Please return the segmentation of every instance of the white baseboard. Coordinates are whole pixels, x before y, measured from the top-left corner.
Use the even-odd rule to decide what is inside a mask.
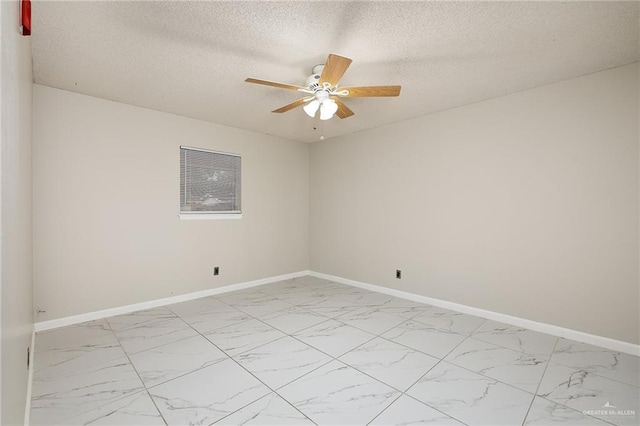
[[[24,421],[24,425],[29,425],[30,421],[30,412],[32,392],[33,377],[34,365],[35,341],[35,337],[36,329],[35,331],[35,324],[32,328],[32,332],[30,348],[29,357],[29,365],[28,378],[26,398],[25,409]]]
[[[39,332],[84,322],[94,320],[100,319],[147,309],[183,302],[200,298],[253,287],[275,282],[309,275],[309,271],[300,271],[293,273],[270,277],[262,279],[219,287],[181,295],[118,307],[76,315],[45,321],[35,323],[35,332]]]
[[[370,284],[313,271],[309,271],[309,275],[319,278],[365,289],[422,303],[431,305],[485,318],[547,334],[582,342],[633,355],[640,356],[640,345],[586,333],[570,329],[517,317],[438,299],[418,295],[411,293]]]
[[[500,313],[402,291],[317,272],[313,271],[299,271],[299,272],[272,277],[205,290],[187,294],[140,303],[35,323],[34,328],[34,333],[79,323],[177,303],[248,288],[308,275],[385,294],[456,311],[552,335],[598,346],[640,357],[640,345],[586,333],[570,329]],[[33,356],[33,342],[30,356]]]

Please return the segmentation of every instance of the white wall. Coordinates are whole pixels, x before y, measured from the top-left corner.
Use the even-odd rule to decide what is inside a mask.
[[[310,261],[312,270],[626,341],[639,344],[639,229],[638,64],[626,66],[311,145],[310,210]],[[395,269],[402,269],[403,279],[395,280]]]
[[[0,84],[1,138],[0,164],[1,206],[0,212],[1,232],[0,292],[1,306],[1,413],[0,424],[5,425],[22,424],[24,419],[27,383],[26,351],[31,342],[31,333],[33,328],[32,279],[31,166],[32,72],[30,42],[28,37],[21,36],[19,30],[19,5],[17,1],[1,1],[0,6],[1,60]]]
[[[34,278],[35,308],[48,311],[37,317],[37,321],[52,319],[176,295],[308,269],[308,146],[300,143],[86,96],[43,86],[34,85],[34,141],[33,146],[34,190]],[[242,154],[242,220],[179,221],[179,145],[204,148]],[[212,275],[214,265],[220,267],[220,276]]]

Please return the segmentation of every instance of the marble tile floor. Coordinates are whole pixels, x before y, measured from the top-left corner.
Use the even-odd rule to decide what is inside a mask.
[[[640,425],[640,359],[633,356],[484,319],[311,277],[305,277],[37,333],[30,419],[31,425],[243,425],[400,425],[419,424],[450,425]]]

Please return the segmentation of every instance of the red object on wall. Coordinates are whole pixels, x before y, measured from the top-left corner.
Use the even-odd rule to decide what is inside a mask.
[[[25,36],[31,35],[31,0],[21,0],[21,17],[22,35]]]

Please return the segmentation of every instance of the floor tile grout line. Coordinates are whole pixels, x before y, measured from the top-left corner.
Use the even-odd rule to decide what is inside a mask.
[[[483,321],[479,323],[477,327],[475,327],[473,331],[471,331],[468,335],[468,337],[470,337],[477,332],[478,328],[479,329],[490,320],[486,319],[488,318],[479,317],[477,318],[481,318]]]
[[[274,394],[281,398],[299,412],[306,419],[310,421],[316,425],[318,424],[314,422],[292,405],[289,401],[285,399],[279,394],[275,390],[271,390],[271,392],[241,407],[237,410],[233,412],[228,414],[221,418],[208,425],[208,426],[212,426],[221,422],[225,419],[235,414],[249,406],[257,402]]]
[[[263,297],[252,299],[250,300],[257,302],[267,302],[276,300],[280,302],[286,303],[289,305],[286,309],[296,305],[291,303],[277,297],[277,296],[260,293]],[[237,304],[235,305],[230,302],[223,301],[224,295],[218,297],[212,296],[217,300],[229,306],[239,309],[235,306],[242,306],[242,304]],[[254,305],[256,303],[249,303],[244,305],[246,306]],[[241,289],[237,291],[242,291]],[[263,300],[268,299],[270,300]]]
[[[547,356],[551,357],[553,353],[554,349],[549,352],[549,355],[545,355],[544,353],[531,353],[521,350],[514,349],[505,345],[487,341],[480,338],[475,335],[478,329],[482,327],[485,323],[493,320],[481,317],[477,317],[485,320],[477,326],[471,333],[467,334],[460,333],[449,330],[445,330],[440,328],[429,325],[423,323],[418,320],[412,320],[427,326],[436,331],[443,331],[461,335],[465,337],[465,341],[468,338],[487,344],[493,345],[513,352],[520,353],[525,355],[534,356]],[[523,330],[546,335],[545,333],[541,333],[526,329],[523,328]],[[557,340],[561,338],[556,337]],[[554,337],[556,336],[548,335]],[[554,347],[555,349],[555,342]]]
[[[515,389],[519,391],[527,393],[536,396],[532,391],[523,389],[517,386],[504,381],[500,379],[493,378],[483,373],[478,372],[468,367],[466,367],[450,360],[441,359],[444,361],[454,366],[479,375],[485,378],[495,382],[500,383]]]
[[[167,305],[166,308],[170,310],[173,314],[183,319],[184,321],[184,317],[194,316],[198,315],[202,315],[211,312],[216,309],[217,309],[221,306],[208,308],[201,311],[188,313],[189,314],[180,314],[175,311],[170,307],[177,305],[185,303],[189,303],[201,299],[194,299],[189,301],[181,302],[175,304]],[[230,308],[236,310],[236,309],[216,299],[214,299],[218,302],[222,304],[224,308]],[[214,296],[206,296],[202,298],[211,298]]]
[[[210,334],[220,330],[222,330],[228,327],[236,326],[242,323],[244,323],[252,320],[256,318],[250,317],[236,322],[209,330],[205,331],[200,331],[195,328],[194,325],[186,321],[184,322],[188,324],[188,325],[199,333],[202,334]]]
[[[442,361],[452,352],[466,340],[472,336],[470,335],[466,335],[446,330],[441,330],[432,326],[420,323],[421,325],[439,332],[445,332],[462,336],[464,339],[448,352],[442,359],[435,356],[383,337],[382,334],[385,334],[389,331],[413,320],[413,318],[409,318],[391,329],[386,331],[379,335],[373,335],[375,336],[352,349],[345,352],[336,357],[325,352],[301,340],[290,334],[288,335],[304,344],[312,347],[317,350],[350,367],[353,368],[359,372],[404,394],[404,392],[384,382],[382,382],[374,377],[339,359],[339,358],[356,349],[368,343],[377,338],[382,338],[390,342],[398,344],[407,348],[424,354],[433,358],[438,359],[438,362],[410,386],[406,389],[409,389],[419,381]],[[531,394],[531,392],[525,391],[510,384],[487,376],[464,367],[453,364],[457,367],[462,368],[472,373],[481,375],[487,379],[500,383],[521,391]],[[357,327],[347,324],[335,318],[329,318],[326,322],[330,319],[340,322],[344,325],[357,328]],[[287,385],[297,380],[316,370],[317,368],[291,381]],[[237,355],[253,350],[270,343],[274,342],[275,340],[246,351]],[[486,320],[477,326],[476,331]],[[254,318],[263,322],[260,318]],[[286,385],[283,385],[277,389],[280,389]],[[370,332],[360,329],[361,330],[371,334]],[[442,413],[450,417],[447,413]],[[307,328],[315,327],[313,325]],[[513,351],[517,353],[521,351]],[[270,326],[269,324],[265,323],[265,324]],[[316,325],[323,324],[321,323]],[[435,408],[430,406],[431,408]]]
[[[113,333],[120,333],[125,332],[130,330],[147,326],[151,325],[155,325],[169,321],[179,317],[174,313],[164,306],[159,306],[159,307],[147,309],[131,312],[126,314],[116,315],[109,317],[104,318],[108,324]],[[133,325],[124,329],[114,330],[112,325],[109,319],[116,318],[122,316],[132,316],[137,313],[147,311],[153,309],[165,309],[171,313],[174,316],[170,318],[153,319],[148,321]]]
[[[473,328],[473,330],[468,333],[464,333],[451,330],[444,327],[440,327],[432,325],[422,321],[417,317],[421,314],[418,314],[412,318],[412,320],[419,323],[435,329],[443,330],[449,332],[460,334],[468,337],[475,333],[487,320],[486,318],[465,314],[459,314],[464,315],[481,319],[482,320],[478,325]],[[437,318],[436,316],[431,318]],[[456,311],[451,311],[454,312]]]
[[[399,392],[403,392],[398,389],[374,377],[367,373],[362,371],[351,365],[343,361],[339,358],[350,352],[350,350],[342,354],[338,357],[334,357],[310,345],[307,345],[330,357],[331,359],[319,366],[290,381],[283,385],[278,387],[276,390],[280,390],[285,387],[312,373],[322,367],[332,362],[336,361],[365,375],[380,383],[393,389]],[[362,344],[365,344],[369,342],[374,339],[372,339]],[[307,344],[302,342],[300,343]]]
[[[456,332],[442,328],[436,327],[422,323],[412,318],[405,319],[396,325],[376,335],[381,336],[398,327],[409,322],[417,322],[421,325],[427,329],[446,334],[452,334],[462,336],[466,338],[470,336],[462,333]],[[346,325],[348,325],[373,334],[372,332],[359,327],[358,326],[349,324],[340,320],[339,318],[335,320],[342,322]]]
[[[299,380],[332,362],[336,361],[370,378],[376,382],[384,385],[398,392],[399,392],[398,398],[403,395],[402,391],[373,377],[367,373],[360,370],[346,363],[338,358],[361,346],[366,344],[377,338],[378,336],[368,333],[372,335],[371,339],[366,341],[352,349],[345,352],[335,357],[299,339],[295,336],[287,333],[285,336],[265,344],[238,354],[239,355],[285,338],[285,337],[289,337],[328,356],[330,359],[326,362],[320,365],[300,376],[272,390],[275,392],[284,400],[296,409],[307,418],[309,417],[303,413],[290,401],[282,395],[278,391],[291,384]],[[332,318],[329,318],[321,323],[307,327],[307,329],[322,324],[331,320],[337,321]],[[258,318],[253,317],[269,326],[270,325]],[[298,333],[303,330],[299,330],[294,333]],[[394,400],[386,408],[396,401]],[[244,368],[240,363],[237,364]],[[246,370],[251,374],[254,375],[250,371]],[[341,324],[349,326],[349,325],[342,323]]]
[[[396,327],[409,321],[415,321],[420,324],[435,330],[436,331],[442,331],[450,333],[457,334],[467,337],[469,336],[467,335],[438,327],[435,327],[429,324],[426,324],[414,319],[417,316],[424,312],[415,312],[411,317],[407,318],[401,323],[384,331],[384,332],[375,335],[381,336]],[[236,306],[227,303],[219,299],[214,296],[206,296],[211,297],[223,304],[255,319],[262,321],[262,319],[255,315],[247,312],[243,311]],[[333,319],[341,322],[346,325],[357,328],[363,331],[367,332],[371,334],[376,334],[353,325],[348,324],[338,319],[348,314],[350,312],[345,312],[336,317],[328,319]],[[295,307],[311,311],[303,306],[298,305],[290,304],[291,306],[265,314],[266,315],[271,315]],[[346,306],[337,308],[349,308],[353,307],[355,310],[360,309],[370,309],[374,310],[384,308],[379,306],[366,306],[362,307],[354,306]],[[169,306],[160,308],[165,308],[169,310],[173,314],[184,322],[190,325],[183,317],[172,310]],[[213,332],[213,331],[239,324],[237,322],[236,324],[232,324],[212,330],[205,332],[208,333]],[[118,332],[127,331],[131,329],[143,327],[145,325],[137,325]],[[157,324],[176,318],[171,318],[169,319],[161,320],[157,322],[153,321],[152,320],[152,324]],[[270,300],[275,300],[284,301],[276,296],[272,295],[267,295],[273,298]],[[215,310],[215,308],[204,311],[200,313],[196,314],[189,314],[192,315],[198,315]],[[480,327],[486,320],[477,326],[472,333]],[[377,292],[367,291],[367,293],[378,294]],[[423,304],[428,307],[433,307],[433,305]],[[179,302],[182,303],[187,303],[191,301],[187,301],[185,302]],[[303,329],[296,331],[298,332],[303,330]],[[265,322],[268,325],[272,327],[271,325]],[[310,326],[306,328],[314,327]],[[280,331],[284,332],[284,331],[277,329]],[[243,291],[242,289],[238,291]],[[393,297],[392,295],[388,297]],[[188,314],[184,316],[189,316]]]
[[[502,345],[480,339],[474,336],[475,331],[465,337],[467,337],[460,345],[468,339],[472,339],[483,343],[493,345],[506,350],[525,355],[537,357],[548,357],[543,373],[539,380],[534,396],[537,396],[537,392],[538,390],[547,368],[555,351],[556,346],[561,338],[557,336],[553,347],[548,355],[542,354],[536,354],[518,350]],[[475,371],[471,369],[458,364],[447,359],[446,361],[456,366],[483,376],[491,380],[494,380],[514,388],[531,394],[531,392],[510,384]],[[476,331],[483,325],[481,324],[476,329]],[[446,358],[455,348],[444,357]],[[490,320],[485,319],[485,322]]]
[[[516,386],[500,380],[492,378],[481,373],[479,373],[473,370],[450,361],[443,358],[442,360],[463,369],[473,373],[478,374],[486,378],[503,384],[513,388],[517,390],[531,394],[535,397],[538,397],[550,402],[567,408],[571,410],[576,412],[581,413],[580,411],[572,408],[561,403],[556,402],[543,397],[537,394],[538,391],[545,374],[546,374],[546,369],[551,362],[551,355],[549,355],[549,359],[547,361],[545,369],[539,381],[538,386],[535,393],[521,389]],[[495,345],[501,348],[513,351],[513,352],[522,353],[526,355],[535,355],[524,352],[515,350],[514,349],[498,345]],[[556,348],[557,344],[562,338],[558,337],[553,349],[552,350],[552,354],[554,353]],[[611,424],[605,420],[595,417],[586,415],[589,417]],[[599,377],[607,379],[606,377],[595,374]],[[467,337],[473,339],[475,338],[471,335]],[[494,344],[492,343],[483,341],[481,342],[485,343]],[[618,382],[624,384],[624,382]],[[539,355],[542,356],[547,356],[545,355]]]
[[[204,333],[200,332],[196,329],[190,324],[185,322],[188,326],[194,330],[198,335],[204,338],[207,342],[215,347],[222,352],[226,356],[231,359],[235,356],[241,355],[247,352],[257,349],[261,347],[275,342],[284,338],[288,336],[293,338],[301,343],[314,349],[334,359],[336,359],[332,356],[316,348],[301,341],[293,336],[281,331],[284,335],[255,347],[246,350],[235,355],[230,355],[225,351],[219,347],[213,342],[206,337],[211,332]],[[217,364],[217,362],[207,366],[200,367],[194,370],[189,371],[185,373],[165,381],[161,383],[155,384],[148,389],[150,389],[177,379],[185,376],[192,373],[203,369],[211,366]],[[194,335],[189,337],[148,349],[148,351],[164,346],[168,345],[184,340],[195,337]],[[217,329],[215,330],[220,330],[227,327],[235,325],[240,324],[248,320],[244,320],[237,323]],[[135,353],[131,355],[136,355],[147,351],[147,350]],[[331,318],[327,318],[323,323],[331,320]],[[262,322],[259,318],[252,317],[252,318]],[[268,327],[273,327],[266,323],[265,323]],[[296,380],[295,379],[287,383],[288,384]],[[242,368],[246,370],[243,366],[239,364]],[[314,368],[314,370],[320,367],[321,366]],[[250,374],[254,374],[247,370]],[[327,363],[332,361],[330,359]],[[307,328],[314,327],[311,326]],[[315,325],[322,324],[320,323]],[[325,365],[325,363],[321,365]]]
[[[536,398],[542,399],[547,402],[551,404],[558,405],[562,407],[572,411],[580,414],[591,419],[594,419],[601,422],[614,426],[621,426],[603,419],[586,414],[585,414],[581,411],[561,403],[556,402],[545,397],[536,394]]]
[[[377,418],[381,415],[403,396],[404,396],[404,392],[400,392],[396,398],[394,398],[392,402],[387,405],[384,409],[374,416],[371,420],[366,423],[366,426],[370,425]]]
[[[293,404],[278,393],[272,387],[268,385],[254,374],[243,366],[235,359],[225,351],[221,348],[216,345],[196,330],[195,331],[217,348],[223,353],[231,360],[242,369],[253,377],[261,383],[268,389],[279,396],[306,418],[312,421]],[[259,398],[254,400],[232,412],[229,415],[233,414],[259,400],[267,394]],[[270,342],[271,343],[278,340],[282,339],[286,337],[286,335],[281,337]],[[212,423],[213,424],[223,419],[219,419]]]
[[[372,337],[361,344],[353,348],[342,353],[337,356],[332,355],[304,341],[293,335],[289,336],[299,341],[304,344],[313,348],[329,356],[336,360],[340,357],[353,350],[375,339],[378,336],[372,335]],[[324,323],[324,322],[320,324],[317,325],[320,325]],[[327,322],[329,321],[324,321]]]
[[[147,389],[142,389],[123,395],[113,400],[97,406],[93,408],[88,411],[66,418],[61,421],[68,421],[102,408],[110,404],[115,403],[124,399],[145,391]],[[115,362],[119,362],[120,360],[125,361],[125,358],[135,371],[135,369],[126,355],[126,352],[125,354],[105,363],[107,364]],[[102,367],[106,364],[104,363],[97,367],[98,368]],[[34,399],[32,396],[32,400]],[[124,351],[124,350],[120,347]]]
[[[381,336],[377,336],[377,337],[366,342],[351,350],[346,352],[335,359],[362,373],[367,375],[372,378],[380,382],[397,390],[402,393],[406,392],[391,385],[373,376],[366,372],[359,369],[358,367],[354,366],[347,362],[340,359],[351,352],[356,350],[361,347],[380,337]],[[417,353],[428,356],[437,360],[437,362],[427,371],[419,377],[418,381],[439,363],[440,359],[431,355],[425,354],[425,353],[409,347],[408,346],[400,345]],[[411,388],[417,381],[407,387],[407,390]],[[397,344],[398,343],[385,339],[388,342]]]
[[[498,382],[509,386],[524,392],[531,394],[532,392],[501,380],[476,371],[470,368],[460,364],[452,360],[446,360],[445,358],[449,356],[457,347],[456,347],[445,356],[442,360],[451,364],[455,366],[480,375],[484,377]],[[470,335],[463,341],[457,346],[459,346],[466,342],[469,339],[496,346],[500,349],[510,351],[519,354],[535,357],[547,357],[547,355],[530,354],[519,351],[490,343],[488,342],[480,341],[476,339]],[[536,393],[538,388],[546,370],[546,366],[549,363],[551,356],[548,356],[548,358],[545,362],[545,369],[540,377],[538,381],[538,386],[536,389]]]
[[[408,319],[402,323],[383,333],[377,337],[384,339],[388,341],[405,347],[437,359],[442,359],[442,358],[426,352],[420,349],[417,349],[400,342],[396,341],[384,336],[386,334],[390,331],[401,326],[406,323],[412,321],[412,319]],[[468,336],[456,333],[450,333],[455,334],[465,338],[456,346],[456,347],[462,343]],[[435,331],[442,332],[442,331],[435,329]],[[445,356],[446,356],[450,353],[448,352]]]
[[[287,336],[292,338],[301,343],[325,355],[329,356],[332,360],[327,362],[322,365],[325,365],[334,360],[340,361],[337,359],[350,351],[348,351],[336,357],[316,347],[305,342],[297,337],[293,334],[285,333],[286,335],[279,339],[270,342],[265,344],[243,352],[238,354],[239,355],[246,353],[250,350],[254,350],[273,342],[281,339]],[[294,332],[296,334],[300,332],[319,325],[329,322],[333,318],[327,318],[327,320],[317,324],[298,331]],[[298,379],[311,372],[310,371],[286,384],[277,388],[280,389]],[[366,342],[362,343],[364,344],[376,338],[376,336],[374,336]],[[270,325],[256,317],[257,320],[261,321],[267,325],[270,326]],[[321,367],[318,367],[311,371],[313,371]]]
[[[486,379],[494,382],[499,383],[514,389],[515,390],[526,393],[530,395],[537,396],[530,391],[524,390],[512,384],[505,382],[501,380],[490,377],[483,374],[475,371],[467,367],[462,366],[445,359],[446,357],[439,360],[450,364],[456,367],[467,371],[471,373],[479,375]]]
[[[254,319],[259,320],[263,322],[273,328],[277,328],[265,322],[259,317],[254,314],[251,314],[240,309],[234,306],[228,305],[230,307],[234,309],[243,314],[247,315],[252,318],[246,319],[233,324],[227,325],[205,332],[208,333],[228,327],[236,325],[242,322],[249,321],[247,320]],[[299,307],[295,305],[291,305],[291,306],[281,309],[263,315],[270,315],[290,309],[294,307]],[[185,322],[190,325],[188,322],[178,315]],[[205,314],[203,312],[197,315]],[[205,312],[212,312],[213,310]],[[277,329],[280,331],[284,332],[284,331]],[[326,317],[329,319],[331,318]],[[278,299],[273,299],[276,300]],[[192,314],[195,315],[197,314]]]
[[[433,366],[407,389],[408,391],[425,377],[431,371],[444,361],[445,362],[450,363],[455,366],[475,374],[477,374],[485,378],[510,387],[529,394],[533,396],[530,407],[537,394],[537,389],[535,394],[531,394],[531,392],[525,391],[515,386],[497,379],[492,378],[485,375],[477,372],[470,369],[456,364],[446,360],[445,359],[454,351],[468,339],[473,337],[473,333],[468,335],[458,344],[453,348]],[[422,401],[418,400],[420,402],[440,412],[443,412]],[[446,413],[442,413],[444,414],[455,419],[456,421],[462,421]],[[547,361],[547,365],[551,358],[550,355]],[[479,329],[484,322],[475,329]],[[539,384],[540,383],[544,374],[542,374]],[[408,397],[412,395],[407,394]],[[520,351],[513,351],[516,352],[522,352]],[[504,349],[509,349],[508,347]],[[524,418],[526,419],[526,415]],[[555,344],[554,347],[555,350]],[[528,416],[528,410],[527,413]]]
[[[134,327],[126,330],[116,332],[112,330],[120,345],[127,355],[136,355],[140,353],[156,349],[163,346],[191,338],[196,336],[189,336],[178,339],[170,342],[162,343],[162,344],[134,352],[130,352],[125,349],[120,342],[120,337],[118,337],[118,333],[120,333],[132,330],[138,328],[146,327],[147,328],[153,328],[153,325],[157,325],[162,324],[169,321],[178,319],[182,321],[186,325],[190,325],[180,317],[177,316],[168,320],[163,320],[152,324],[151,327],[147,326]],[[162,335],[170,334],[166,333]],[[111,324],[108,325],[111,327]]]
[[[277,390],[282,388],[293,382],[299,379],[295,379],[290,382],[275,389],[268,385],[250,371],[248,370],[234,358],[225,352],[226,355],[241,368],[245,371],[253,376],[257,380],[264,385],[274,393],[276,394],[306,418],[310,420],[315,424],[312,420],[290,401],[280,394]],[[256,400],[251,402],[243,407],[233,412],[235,413],[251,404],[259,400]],[[312,371],[316,370],[324,365],[325,365],[332,361],[330,360],[314,369]],[[287,336],[282,336],[281,338],[273,341],[274,342],[277,340],[283,339]]]
[[[616,379],[602,375],[597,372],[592,372],[594,373],[590,373],[590,375],[598,377],[607,381],[610,381],[627,386],[640,390],[640,386],[636,386],[632,384]],[[563,366],[561,367],[571,368],[573,369],[578,368],[570,365],[563,364],[556,361],[551,361],[554,365]],[[586,368],[579,368],[579,371],[580,370],[584,370]],[[640,357],[638,361],[640,364]]]
[[[372,379],[376,382],[386,386],[399,393],[398,398],[404,394],[399,390],[390,385],[379,380],[336,358],[331,357],[333,358],[308,372],[304,374],[277,388],[274,392],[276,392],[286,401],[297,409],[294,404],[278,392],[287,386],[309,375],[319,369],[335,361],[347,367],[357,371],[359,373],[367,376]],[[395,400],[394,401],[385,408],[385,409],[392,404]]]
[[[61,420],[64,424],[68,424],[68,422],[84,415],[86,415],[103,408],[110,404],[119,402],[125,399],[136,395],[145,393],[147,390],[142,388],[137,391],[119,397],[111,401],[91,409],[88,411],[79,414],[75,414],[70,417]]]
[[[291,306],[293,307],[298,307],[309,311],[317,315],[325,317],[326,319],[316,324],[303,328],[292,333],[289,333],[279,329],[277,327],[273,326],[265,321],[260,317],[255,316],[248,314],[249,315],[268,326],[273,328],[297,340],[301,343],[311,347],[337,360],[337,358],[301,340],[293,335],[299,333],[305,330],[318,326],[331,320],[336,321],[348,326],[353,327],[340,321],[335,318],[327,317],[321,314],[316,313],[298,305]],[[238,355],[258,348],[265,345],[274,342],[272,341],[240,353]],[[276,313],[281,312],[287,309],[292,309],[289,307],[284,309],[272,312],[264,315],[270,315]],[[367,332],[369,331],[358,329],[365,332],[374,336],[374,337],[366,342],[362,343],[362,345],[372,340],[376,337],[373,333]],[[345,354],[350,351],[348,351],[338,356],[342,356]]]
[[[287,336],[283,332],[283,335],[272,339],[265,342],[262,342],[256,346],[247,349],[237,353],[238,354],[230,355],[228,351],[229,350],[225,350],[219,346],[214,342],[207,337],[208,334],[203,335],[203,337],[213,344],[227,355],[231,357],[233,357],[241,355],[245,353],[259,348],[268,344],[270,344],[283,338]]]
[[[340,319],[336,318],[336,322],[337,320],[345,325],[356,328],[362,331],[379,336],[388,332],[402,324],[407,323],[405,322],[410,321],[413,319],[405,319],[396,325],[391,327],[392,328],[387,329],[380,333],[374,333],[370,331],[352,324],[350,324]]]
[[[262,319],[258,317],[254,317],[254,320],[255,319],[262,322],[271,327],[286,334],[289,334],[298,333],[313,327],[317,326],[326,322],[330,320],[332,320],[332,318],[326,317],[322,315],[318,314],[315,314],[321,316],[324,318],[321,322],[302,328],[291,333],[288,332],[280,329],[268,323]]]
[[[543,352],[536,353],[518,350],[504,345],[500,345],[496,343],[480,339],[471,334],[471,335],[467,336],[477,342],[485,344],[494,346],[498,348],[523,355],[537,357],[548,357],[550,358],[553,353],[553,347],[548,354]]]
[[[451,415],[444,412],[437,408],[432,406],[429,404],[414,397],[407,393],[410,390],[435,368],[451,353],[465,341],[470,336],[466,336],[466,337],[448,352],[444,357],[440,358],[434,357],[439,360],[427,371],[422,375],[408,387],[403,393],[412,398],[445,415],[451,418],[464,424],[466,423]]]
[[[315,371],[325,365],[336,360],[342,364],[354,369],[360,373],[365,375],[377,382],[389,387],[399,393],[398,397],[383,409],[376,417],[387,409],[399,398],[403,395],[405,395],[405,391],[400,390],[393,386],[380,380],[361,370],[339,359],[339,358],[356,349],[382,336],[378,335],[373,335],[373,337],[352,349],[347,351],[336,357],[326,353],[321,350],[310,345],[298,339],[292,335],[288,335],[306,345],[310,346],[319,351],[329,356],[333,359],[312,370],[293,380],[288,383],[283,385],[276,389],[276,391],[279,390],[292,383],[299,380]],[[424,374],[417,380],[419,381],[423,377],[437,365],[442,359],[432,356],[434,355],[424,354],[436,359],[440,360]],[[457,421],[460,421],[451,416],[435,408],[428,405],[421,401],[418,401],[441,413],[446,416],[451,418]],[[403,324],[412,320],[412,318],[409,318],[396,326],[395,328]],[[425,354],[424,352],[402,345],[414,351]],[[351,326],[333,318],[329,318],[335,321],[341,322],[344,325]],[[464,341],[469,336],[463,336],[465,337],[456,347]],[[408,391],[417,381],[407,387]],[[282,396],[283,400],[284,399],[292,405],[292,403]],[[393,343],[397,343],[387,339],[386,340]],[[453,348],[445,357],[452,351],[456,348]],[[366,333],[373,334],[368,332]],[[387,332],[381,333],[383,334]],[[460,423],[466,424],[462,422]]]
[[[466,426],[469,424],[463,421],[432,406],[407,393],[404,393],[404,395],[420,403],[425,405],[434,410],[439,412],[448,417]]]
[[[534,393],[534,396],[531,401],[528,408],[522,421],[522,425],[524,425],[530,412],[534,402],[538,394],[541,384],[544,379],[554,351],[559,341],[559,338],[556,338],[553,348],[545,365],[544,371],[540,377],[539,381]]]
[[[215,362],[211,364],[203,366],[201,366],[193,370],[190,370],[184,373],[172,378],[159,383],[154,384],[150,386],[148,386],[148,389],[153,389],[159,386],[166,384],[170,382],[181,378],[190,374],[213,366],[225,360],[226,359],[222,359],[220,360]]]
[[[523,421],[523,425],[524,425],[536,398],[540,398],[553,404],[559,405],[566,408],[576,412],[580,413],[584,416],[596,419],[615,426],[615,424],[597,417],[585,414],[580,411],[561,403],[556,402],[552,400],[538,394],[540,387],[548,369],[552,362],[553,355],[556,353],[556,349],[562,338],[557,336],[553,349],[545,366],[545,369],[540,379],[534,395],[534,400],[532,400],[531,404]],[[595,374],[600,377],[602,376]]]
[[[159,345],[148,348],[134,352],[130,353],[123,348],[127,354],[133,356],[133,355],[137,355],[145,352],[154,350],[164,346],[168,345],[195,337],[193,334],[192,336],[182,337],[176,340],[175,340],[168,342],[163,343]]]
[[[167,380],[146,387],[149,389],[152,389],[156,387],[185,376],[192,373],[213,366],[225,360],[221,359],[208,365],[201,366],[195,369],[191,370]],[[211,345],[216,349],[222,351],[214,344],[203,336],[198,334],[198,335],[193,336],[163,345],[149,350],[150,351],[157,349],[161,347],[170,345],[181,342],[181,341],[198,337],[204,338],[207,343]],[[138,355],[144,352],[139,352],[133,355]],[[228,357],[228,355],[223,352],[224,355]],[[132,363],[135,369],[135,365],[132,361]]]
[[[168,426],[169,424],[160,410],[155,401],[151,395],[146,385],[128,354],[124,349],[121,344],[120,340],[115,332],[112,327],[110,323],[109,324],[107,320],[108,325],[122,349],[136,375],[140,381],[147,395],[152,402],[154,406],[164,423]]]
[[[406,393],[417,383],[423,378],[432,370],[444,360],[444,358],[439,358],[432,355],[426,354],[438,360],[436,363],[423,374],[403,391],[400,390],[400,394],[396,400],[405,395],[425,405],[434,410],[439,412],[448,417],[460,422],[461,423],[466,424],[458,419],[424,402],[417,399]],[[454,350],[466,340],[466,338],[448,352],[445,357]],[[390,404],[377,415],[376,418],[389,408],[392,404],[394,403]],[[415,349],[405,346],[410,349],[415,350]],[[404,322],[412,321],[408,320]],[[423,353],[425,352],[417,351]],[[397,343],[392,341],[390,342]],[[372,421],[376,419],[374,418]]]
[[[636,386],[616,379],[611,378],[595,372],[596,373],[592,373],[592,375],[608,381],[616,382],[616,383],[624,385],[629,386],[638,390],[640,390],[640,386]],[[566,367],[572,368],[574,367],[568,366],[555,362],[554,361],[555,364]]]
[[[560,405],[574,411],[576,411],[581,414],[590,418],[596,419],[609,424],[616,426],[616,424],[606,420],[588,414],[584,414],[583,412],[576,409],[544,397],[543,395],[539,397],[554,404]],[[604,379],[614,381],[625,385],[629,384],[622,382],[602,376],[598,374],[594,373],[594,375]],[[549,364],[548,362],[547,368],[553,361],[551,360],[557,346],[556,344],[552,355],[549,359]],[[556,364],[565,367],[573,368],[575,367],[566,366],[562,364],[558,364],[556,361]],[[540,385],[542,385],[542,379],[540,379]],[[560,343],[560,336],[557,343]],[[540,396],[537,395],[538,391],[536,389],[536,396]],[[544,379],[544,374],[542,378]],[[546,369],[545,372],[546,375]]]
[[[38,331],[37,330],[36,335],[45,336],[59,332],[63,330],[73,329],[80,327],[86,327],[86,323],[97,323],[105,321],[108,317],[99,318],[78,323],[75,323],[64,326]]]
[[[301,414],[306,418],[308,417],[287,400],[277,393],[275,389],[268,385],[254,374],[239,363],[234,357],[229,354],[223,349],[219,347],[213,342],[204,335],[194,328],[194,327],[187,323],[194,331],[223,353],[226,357],[232,361],[242,369],[253,377],[261,383],[268,389],[272,392],[275,393],[297,410]],[[264,397],[268,395],[267,394],[250,402],[225,416],[226,417],[237,412],[242,409]],[[271,343],[284,338],[288,335],[284,334],[286,335],[280,337],[265,344]],[[207,367],[203,367],[185,374],[182,377]],[[163,382],[168,383],[176,378]],[[222,418],[212,423],[213,424],[223,419]],[[244,352],[237,354],[238,356]],[[257,349],[255,348],[249,350]]]
[[[483,342],[488,343],[518,352],[519,352],[531,355],[533,354],[526,352],[523,350],[517,350],[503,344],[493,342],[486,340],[481,337],[475,336],[480,326],[468,337],[473,337],[474,339],[479,340]],[[517,328],[523,331],[529,331],[538,334],[551,337],[556,339],[560,339],[560,337],[545,333],[539,332],[532,330],[519,327],[516,327]],[[483,325],[487,322],[494,321],[489,319],[485,318],[485,322],[481,325]],[[551,351],[549,354],[553,353]],[[514,327],[516,326],[512,326],[510,327]]]
[[[302,343],[315,349],[337,360],[338,357],[342,356],[350,351],[348,351],[336,357],[325,352],[297,338],[294,334],[297,334],[301,332],[320,325],[325,323],[329,321],[334,321],[339,322],[343,325],[356,328],[361,331],[365,332],[375,337],[355,347],[354,349],[363,345],[369,342],[378,336],[378,335],[351,325],[345,323],[336,318],[338,317],[333,318],[325,316],[325,320],[321,322],[290,333],[285,332],[286,334]],[[270,326],[276,328],[276,327],[269,324],[265,321],[260,318],[255,318],[260,321],[261,321]],[[315,313],[314,314],[323,316],[324,315]],[[313,311],[308,310],[312,313]],[[345,313],[340,316],[347,314]],[[309,309],[303,308],[307,310]]]

